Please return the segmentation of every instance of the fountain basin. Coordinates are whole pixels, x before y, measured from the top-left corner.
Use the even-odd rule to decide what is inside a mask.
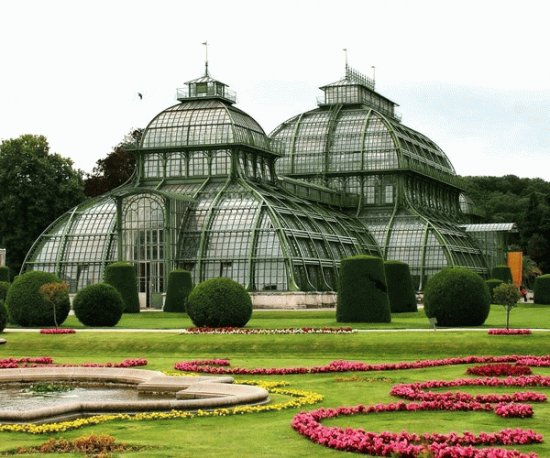
[[[113,413],[131,413],[153,411],[212,409],[216,408],[255,404],[268,402],[269,398],[268,393],[265,389],[254,386],[234,384],[231,376],[169,376],[158,371],[124,368],[88,367],[46,367],[42,368],[0,369],[0,390],[4,387],[27,383],[48,382],[76,384],[122,385],[133,388],[139,393],[158,393],[163,395],[157,399],[110,400],[104,401],[100,399],[87,401],[69,399],[61,404],[23,410],[7,410],[0,407],[0,423],[26,423],[30,422],[41,423],[72,419],[96,414]]]

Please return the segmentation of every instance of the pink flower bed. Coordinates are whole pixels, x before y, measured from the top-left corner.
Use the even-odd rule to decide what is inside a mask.
[[[532,331],[529,329],[490,329],[488,332],[489,335],[527,335],[532,334]]]
[[[48,334],[46,335],[53,334],[73,334],[77,332],[73,329],[61,328],[49,328],[47,329],[42,329],[40,330],[40,334]]]
[[[510,376],[531,375],[532,371],[530,367],[523,365],[515,365],[503,363],[501,364],[491,364],[487,365],[475,366],[467,369],[466,373],[470,375],[489,376]]]
[[[56,366],[59,367],[109,367],[122,368],[144,366],[148,364],[147,360],[142,358],[134,359],[127,359],[120,362],[93,363],[71,364],[55,364],[53,359],[49,357],[26,357],[24,358],[10,358],[0,359],[0,369],[8,368],[31,367]]]
[[[292,328],[270,329],[257,329],[249,328],[227,327],[211,328],[213,327],[193,327],[185,329],[185,332],[195,334],[349,334],[357,331],[350,327],[330,327],[314,328],[310,327]]]

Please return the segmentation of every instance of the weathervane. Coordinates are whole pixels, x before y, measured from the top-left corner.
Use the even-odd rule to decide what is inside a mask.
[[[345,68],[347,72],[348,64],[348,57],[347,48],[345,48],[343,49],[345,56]]]
[[[201,44],[205,46],[205,76],[209,76],[208,71],[208,42],[206,41]]]

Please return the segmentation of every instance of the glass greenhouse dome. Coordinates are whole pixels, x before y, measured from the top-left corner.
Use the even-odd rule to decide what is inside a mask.
[[[355,195],[357,199],[345,210],[348,214],[357,216],[369,229],[380,246],[385,259],[398,260],[408,263],[418,288],[422,287],[428,277],[447,266],[464,266],[482,274],[488,270],[485,259],[477,244],[458,224],[465,221],[460,205],[462,192],[454,168],[445,154],[435,143],[422,134],[402,124],[395,103],[375,91],[373,81],[346,65],[346,76],[341,80],[322,87],[325,96],[318,101],[318,108],[298,115],[284,122],[272,132],[271,138],[282,143],[285,155],[277,162],[277,171],[280,175]]]
[[[28,254],[23,269],[54,272],[69,283],[71,292],[101,280],[105,266],[114,261],[128,261],[136,264],[140,291],[149,303],[151,296],[166,291],[167,273],[176,268],[184,268],[192,272],[195,282],[221,276],[234,279],[251,291],[335,291],[340,259],[358,253],[381,255],[378,245],[364,223],[352,214],[341,210],[345,194],[291,180],[280,181],[275,172],[275,162],[282,154],[277,142],[270,139],[254,119],[234,106],[235,94],[223,83],[206,75],[186,83],[186,88],[178,91],[178,103],[161,112],[149,123],[134,150],[137,157],[137,167],[132,181],[107,194],[85,202],[64,214],[44,231]]]

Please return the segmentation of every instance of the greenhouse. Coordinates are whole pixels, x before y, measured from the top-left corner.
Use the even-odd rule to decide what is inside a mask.
[[[168,272],[176,268],[191,270],[195,283],[209,278],[222,276],[234,279],[252,291],[335,291],[340,258],[360,253],[380,255],[379,249],[368,229],[357,217],[339,211],[336,203],[341,201],[340,193],[287,180],[285,186],[281,185],[275,173],[275,162],[281,154],[275,141],[270,140],[255,120],[234,106],[235,96],[225,84],[206,76],[187,82],[185,90],[178,90],[178,103],[161,112],[149,123],[135,149],[137,169],[131,182],[105,195],[83,203],[58,219],[39,238],[27,256],[24,269],[54,272],[68,282],[73,292],[88,284],[100,281],[106,264],[120,259],[137,265],[139,288],[148,305],[154,295],[165,291]]]
[[[272,132],[271,137],[283,143],[284,155],[277,163],[277,171],[280,175],[355,195],[358,199],[344,211],[348,214],[356,216],[367,226],[379,245],[385,259],[402,261],[408,263],[417,286],[420,290],[428,277],[447,266],[463,266],[485,275],[487,271],[486,260],[475,241],[458,224],[465,221],[460,207],[462,190],[452,164],[442,150],[426,136],[402,124],[395,103],[376,92],[373,80],[347,66],[344,79],[322,87],[324,95],[318,102],[318,108],[295,116],[280,125]]]
[[[416,285],[420,290],[430,276],[445,266],[464,266],[485,275],[489,266],[475,238],[476,225],[465,227],[472,204],[462,191],[456,173],[444,152],[425,136],[403,125],[392,101],[374,91],[374,82],[347,66],[344,79],[320,88],[325,92],[316,109],[296,116],[278,126],[269,138],[254,119],[234,106],[237,98],[228,86],[207,74],[189,82],[177,92],[178,103],[156,114],[132,149],[137,159],[136,171],[129,182],[107,194],[82,203],[53,222],[37,240],[27,256],[23,269],[54,272],[68,283],[72,292],[101,280],[105,266],[113,261],[127,261],[136,264],[142,304],[147,305],[166,290],[168,272],[179,267],[190,271],[196,282],[219,276],[233,278],[252,292],[284,292],[335,291],[340,259],[359,253],[371,254],[408,263]],[[490,260],[499,258],[492,245]]]

